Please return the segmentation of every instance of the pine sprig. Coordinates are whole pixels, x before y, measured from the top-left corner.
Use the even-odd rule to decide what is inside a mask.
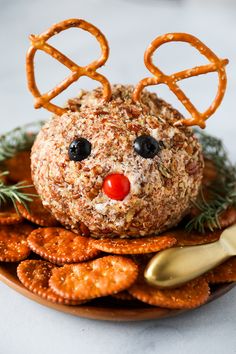
[[[208,228],[212,231],[221,228],[219,218],[222,213],[230,207],[236,206],[236,166],[231,163],[226,150],[221,140],[200,131],[195,132],[199,139],[205,159],[212,161],[216,169],[217,177],[207,188],[208,191],[211,197],[209,201],[205,199],[203,190],[201,190],[197,201],[193,202],[193,204],[200,212],[199,214],[191,219],[186,226],[188,231],[196,230],[204,234],[206,228]]]
[[[44,123],[43,121],[38,121],[40,122],[32,123],[28,124],[21,127],[18,127],[11,131],[7,133],[0,136],[0,162],[1,162],[14,156],[17,152],[26,150],[30,149],[33,143],[38,132]]]

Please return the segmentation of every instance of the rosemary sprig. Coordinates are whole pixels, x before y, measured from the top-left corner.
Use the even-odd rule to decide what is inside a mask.
[[[217,177],[207,188],[210,195],[210,200],[206,201],[203,190],[201,190],[197,201],[192,203],[201,213],[191,219],[186,226],[187,231],[196,230],[204,234],[206,228],[208,228],[212,231],[216,229],[221,228],[219,220],[220,215],[231,206],[236,206],[236,167],[230,161],[226,150],[221,140],[200,131],[194,131],[198,137],[201,144],[204,157],[213,162],[217,173]]]
[[[0,162],[12,157],[19,151],[29,150],[33,143],[38,132],[44,123],[43,121],[38,121],[40,122],[32,123],[28,124],[21,127],[18,127],[11,131],[7,133],[0,136]]]
[[[6,185],[1,179],[0,182],[0,209],[4,203],[5,204],[11,202],[18,213],[17,202],[21,204],[28,210],[28,207],[27,202],[31,202],[33,197],[37,196],[35,194],[23,192],[22,188],[23,189],[32,187],[32,185],[26,185],[23,181],[13,185]],[[0,174],[0,178],[3,176],[7,175],[9,173],[6,171]]]
[[[214,163],[217,171],[217,178],[207,187],[211,197],[209,201],[205,199],[202,189],[197,200],[192,204],[200,211],[199,215],[191,219],[186,226],[187,230],[197,230],[203,233],[206,227],[212,230],[220,228],[219,218],[220,214],[231,206],[236,206],[236,167],[230,161],[226,150],[221,140],[205,133],[201,131],[195,131],[201,143],[204,157]],[[38,132],[44,123],[43,120],[35,123],[29,124],[15,129],[10,132],[0,136],[0,163],[5,160],[13,156],[18,152],[30,149]],[[24,182],[20,182],[14,185],[6,185],[0,178],[0,208],[3,203],[12,202],[17,212],[17,202],[21,203],[28,209],[27,203],[32,201],[34,194],[26,193],[22,189],[31,187],[31,185],[24,185]],[[0,176],[6,175],[9,172],[5,171]]]
[[[17,152],[21,151],[30,150],[37,134],[44,123],[44,121],[40,121],[35,123],[31,123],[15,129],[5,134],[0,136],[0,164],[2,169],[4,166],[3,161],[14,156]],[[17,202],[21,204],[28,210],[28,203],[31,202],[33,197],[36,197],[36,195],[31,193],[26,193],[24,189],[32,187],[32,185],[28,185],[23,181],[13,185],[8,185],[4,183],[4,179],[1,177],[6,176],[9,172],[5,171],[0,173],[0,209],[4,203],[5,204],[12,203],[18,213]]]

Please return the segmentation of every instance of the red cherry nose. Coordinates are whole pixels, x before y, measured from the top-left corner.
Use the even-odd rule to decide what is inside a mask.
[[[128,178],[125,175],[121,174],[111,174],[105,177],[103,184],[103,190],[106,195],[110,198],[114,200],[118,200],[120,201],[124,199],[129,193],[130,189],[130,182]]]

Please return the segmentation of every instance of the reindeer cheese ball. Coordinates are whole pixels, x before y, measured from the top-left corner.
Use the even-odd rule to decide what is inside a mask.
[[[180,113],[154,94],[142,89],[149,84],[167,83],[180,99],[180,90],[173,86],[178,80],[170,82],[170,77],[166,76],[155,67],[153,71],[151,56],[160,43],[154,41],[146,52],[145,64],[156,77],[141,80],[137,87],[117,85],[111,86],[106,78],[96,72],[97,68],[105,63],[108,55],[108,46],[105,38],[97,28],[82,20],[72,19],[58,24],[39,36],[31,36],[32,45],[27,57],[29,88],[36,98],[36,108],[43,106],[55,114],[45,125],[39,133],[32,149],[32,179],[45,207],[64,225],[76,232],[81,232],[81,224],[86,226],[93,237],[138,237],[157,234],[178,224],[188,211],[193,200],[197,197],[201,184],[203,168],[203,159],[200,146],[189,125],[198,124],[203,127],[206,119],[216,109],[217,105],[208,109],[205,116],[195,111],[190,120],[184,120]],[[69,27],[79,27],[92,33],[99,40],[102,50],[101,58],[86,67],[80,67],[45,42],[52,36]],[[64,64],[72,71],[71,75],[55,89],[41,96],[35,83],[33,69],[33,59],[37,49],[45,51]],[[104,86],[90,92],[82,91],[78,97],[69,100],[65,109],[48,102],[82,75],[88,76],[100,82]],[[194,108],[187,98],[183,103],[190,111]],[[179,79],[200,74],[186,71],[183,78],[180,74]],[[166,41],[181,40],[181,38],[166,37]],[[217,99],[222,100],[223,85]],[[223,63],[219,70],[225,70]]]
[[[190,201],[196,197],[201,184],[203,163],[200,147],[190,128],[174,128],[174,123],[181,118],[178,112],[163,101],[158,99],[156,95],[146,92],[142,95],[142,103],[138,105],[132,102],[133,87],[116,85],[112,89],[112,97],[108,103],[101,102],[102,93],[100,89],[82,93],[80,97],[69,102],[70,110],[61,116],[54,116],[41,130],[32,149],[32,174],[34,183],[45,205],[59,221],[75,230],[79,230],[79,225],[82,221],[94,235],[101,236],[105,235],[140,236],[158,233],[178,223],[184,216],[190,205]]]

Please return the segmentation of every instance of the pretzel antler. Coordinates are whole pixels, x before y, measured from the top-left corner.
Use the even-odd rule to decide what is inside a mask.
[[[158,37],[150,44],[145,53],[144,58],[145,65],[154,76],[154,77],[144,79],[139,82],[134,91],[133,96],[134,101],[139,101],[142,90],[147,86],[151,85],[166,84],[182,103],[191,115],[191,119],[183,119],[175,123],[175,125],[179,125],[183,124],[188,126],[197,125],[204,129],[206,125],[205,121],[216,111],[224,96],[226,88],[227,80],[225,69],[225,67],[228,63],[228,59],[219,59],[207,46],[194,36],[184,33],[169,33]],[[172,42],[186,42],[194,47],[211,62],[209,64],[196,67],[172,74],[173,75],[166,75],[153,64],[152,57],[155,50],[165,43]],[[211,105],[204,113],[200,113],[177,84],[178,81],[199,75],[215,71],[218,73],[219,82],[217,95]]]
[[[100,30],[91,24],[81,19],[69,19],[54,25],[45,32],[39,35],[30,35],[31,45],[28,51],[26,59],[26,68],[28,84],[29,89],[35,98],[35,108],[39,108],[43,107],[52,112],[60,116],[68,110],[51,103],[50,100],[54,98],[82,76],[87,76],[94,80],[99,81],[103,86],[103,100],[108,101],[111,96],[111,87],[109,81],[102,75],[96,72],[98,68],[104,65],[107,60],[109,53],[109,48],[107,40]],[[53,36],[63,31],[73,27],[80,28],[92,34],[98,41],[100,45],[102,53],[99,59],[94,61],[88,65],[82,67],[73,62],[73,61],[56,49],[47,43],[47,40]],[[69,76],[50,91],[44,94],[40,93],[36,85],[34,69],[34,58],[37,50],[41,50],[50,55],[68,68],[72,72]]]

